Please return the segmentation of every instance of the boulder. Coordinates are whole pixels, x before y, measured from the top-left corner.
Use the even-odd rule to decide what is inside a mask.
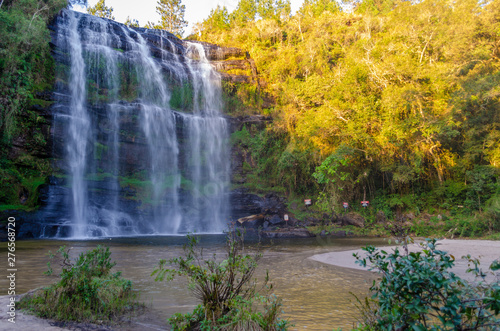
[[[365,218],[361,215],[357,213],[353,212],[349,212],[341,217],[342,225],[352,225],[358,227],[363,228],[365,224]]]
[[[267,217],[269,224],[272,224],[270,225],[275,226],[284,225],[285,221],[279,216],[275,214],[276,215],[270,216],[272,217]]]
[[[385,224],[387,222],[387,218],[384,212],[379,210],[377,212],[375,217],[376,223],[381,224]]]

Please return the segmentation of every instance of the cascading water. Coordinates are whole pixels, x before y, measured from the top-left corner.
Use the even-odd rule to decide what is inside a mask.
[[[72,175],[72,197],[74,228],[74,233],[76,236],[83,235],[87,216],[86,210],[87,208],[87,186],[84,179],[86,164],[86,150],[89,135],[90,125],[90,120],[86,110],[85,64],[82,55],[82,45],[77,30],[78,20],[71,14],[69,21],[69,30],[68,43],[70,47],[70,56],[71,60],[70,73],[70,114],[68,130],[68,135],[70,139],[67,147],[69,168]]]
[[[201,44],[189,43],[187,49],[189,66],[193,78],[194,102],[193,108],[195,116],[185,120],[190,140],[189,151],[187,163],[190,170],[193,183],[197,188],[192,196],[191,204],[198,220],[206,212],[219,222],[227,213],[227,203],[224,199],[225,193],[224,183],[229,182],[229,165],[227,151],[224,145],[227,138],[228,127],[225,120],[219,116],[219,111],[222,107],[220,77],[212,68],[205,55],[204,49]],[[212,160],[203,166],[205,160]],[[200,94],[204,98],[199,98]],[[223,225],[218,223],[219,227]]]
[[[131,29],[112,21],[66,10],[58,18],[54,52],[58,63],[57,83],[59,99],[54,124],[54,149],[62,151],[55,163],[60,169],[58,179],[67,189],[61,188],[46,209],[52,212],[58,208],[67,212],[60,212],[57,220],[52,215],[41,236],[82,237],[117,236],[150,234],[219,233],[226,228],[229,178],[228,125],[221,113],[222,106],[220,78],[207,60],[203,46],[196,43],[184,43],[166,32],[141,29]],[[66,149],[56,147],[65,143]]]

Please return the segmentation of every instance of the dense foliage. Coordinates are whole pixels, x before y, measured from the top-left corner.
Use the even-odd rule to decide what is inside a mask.
[[[213,10],[208,18],[197,26],[194,38],[249,50],[267,84],[263,91],[272,94],[276,101],[275,109],[263,109],[275,117],[269,135],[285,137],[276,141],[281,155],[271,155],[277,165],[256,177],[279,181],[289,192],[298,194],[313,190],[316,195],[326,197],[328,204],[340,210],[342,201],[352,202],[383,197],[387,207],[395,214],[406,210],[435,212],[442,210],[463,214],[483,211],[499,201],[500,135],[499,52],[500,2],[496,0],[487,1],[461,0],[451,3],[441,0],[411,1],[357,1],[350,3],[351,11],[331,0],[307,0],[295,15],[289,15],[288,1],[267,1],[241,0],[236,10],[231,13],[224,7]],[[266,10],[257,11],[264,3],[268,4]]]
[[[359,264],[365,267],[369,266],[381,275],[381,280],[374,282],[370,289],[373,295],[362,306],[365,330],[494,330],[500,326],[500,284],[498,279],[490,283],[485,282],[480,278],[485,275],[479,270],[477,260],[469,259],[474,266],[468,271],[475,272],[479,282],[470,283],[460,278],[449,269],[454,265],[455,258],[443,251],[439,250],[437,240],[427,240],[423,245],[423,249],[419,252],[401,253],[397,247],[392,254],[378,250],[371,246],[364,248],[368,255],[365,259],[355,255]],[[498,270],[498,263],[491,268]]]
[[[39,185],[43,183],[50,170],[49,161],[37,158],[45,152],[47,129],[45,118],[36,110],[49,105],[38,93],[52,88],[54,79],[54,63],[49,49],[50,35],[46,24],[67,4],[67,0],[21,0],[11,1],[7,0],[2,2],[0,9],[0,65],[0,202],[5,209],[9,204],[17,207],[33,207],[36,203],[36,191]],[[17,152],[13,152],[13,146],[17,147]]]
[[[259,294],[257,290],[257,284],[253,277],[260,255],[245,254],[243,250],[243,236],[239,233],[228,233],[226,245],[226,254],[222,260],[215,255],[207,259],[203,254],[203,249],[199,247],[199,238],[188,236],[188,244],[184,246],[185,257],[180,257],[169,260],[161,260],[157,269],[152,274],[158,282],[166,279],[171,280],[177,275],[184,276],[188,278],[193,294],[202,302],[192,313],[184,314],[176,314],[168,320],[174,330],[278,330],[286,330],[290,324],[286,321],[279,318],[281,311],[281,300],[271,293],[271,286],[268,286],[268,278],[267,275]],[[169,263],[174,269],[165,268]]]
[[[57,251],[58,255],[52,255],[51,258],[58,257],[62,269],[59,281],[51,286],[44,288],[24,297],[20,303],[20,307],[28,310],[41,317],[65,321],[79,321],[99,323],[108,322],[117,322],[116,317],[123,313],[132,309],[138,305],[134,302],[135,295],[132,291],[132,282],[122,278],[120,272],[110,273],[115,263],[111,261],[109,248],[98,246],[94,249],[80,254],[76,261],[71,261],[69,254],[70,249],[66,249],[64,245]],[[53,270],[49,262],[49,269],[47,274],[52,274]]]

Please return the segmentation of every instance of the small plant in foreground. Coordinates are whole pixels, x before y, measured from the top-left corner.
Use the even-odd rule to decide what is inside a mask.
[[[260,291],[265,294],[258,294],[256,280],[252,278],[261,254],[251,255],[243,253],[243,239],[241,233],[229,232],[227,238],[225,256],[223,260],[217,258],[215,254],[207,260],[203,254],[203,248],[199,247],[199,239],[188,235],[188,242],[184,247],[185,257],[180,257],[169,260],[161,260],[158,267],[152,274],[156,281],[171,280],[177,275],[186,276],[190,283],[193,293],[201,302],[192,313],[184,314],[176,314],[168,320],[174,330],[270,330],[286,330],[290,325],[288,321],[280,319],[281,309],[281,300],[271,293],[272,285],[268,285],[269,279],[267,275]],[[167,263],[176,269],[166,269]]]
[[[427,239],[421,252],[412,252],[401,255],[397,248],[390,254],[370,246],[363,248],[367,253],[367,258],[361,258],[355,253],[356,263],[366,267],[368,263],[372,265],[371,270],[375,270],[381,274],[382,278],[371,286],[372,298],[362,303],[358,300],[362,314],[364,329],[373,330],[497,330],[500,326],[500,284],[498,279],[489,284],[484,281],[484,274],[478,267],[479,261],[467,257],[474,267],[468,270],[476,275],[479,281],[472,283],[463,280],[449,270],[454,264],[455,257],[437,249],[436,239]],[[496,270],[495,264],[490,269]]]
[[[111,322],[116,317],[139,306],[135,301],[135,295],[132,291],[132,284],[130,280],[123,279],[120,272],[111,273],[111,269],[117,263],[111,262],[109,248],[98,246],[94,249],[80,254],[76,261],[71,261],[69,254],[69,249],[62,245],[55,255],[50,253],[50,259],[58,258],[62,269],[59,281],[51,286],[37,290],[33,294],[25,296],[20,303],[20,307],[29,311],[40,317],[49,318],[64,321],[72,321],[98,323]],[[53,270],[49,261],[47,274],[51,275]]]

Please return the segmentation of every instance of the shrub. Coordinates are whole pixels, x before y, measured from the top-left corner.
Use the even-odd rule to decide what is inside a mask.
[[[134,301],[135,295],[132,291],[132,284],[130,280],[123,279],[120,272],[111,273],[111,269],[117,263],[111,262],[109,248],[98,246],[94,249],[80,254],[73,263],[69,256],[69,249],[62,245],[55,255],[50,254],[51,259],[58,258],[62,268],[59,281],[51,286],[35,291],[34,294],[25,296],[20,303],[20,307],[26,309],[40,317],[49,318],[64,321],[91,322],[95,323],[110,322],[117,316],[140,306]],[[46,274],[51,275],[53,271],[50,261],[48,265],[49,269]]]
[[[257,293],[257,283],[253,277],[260,255],[243,254],[243,238],[241,233],[230,232],[227,237],[225,258],[221,261],[217,259],[215,254],[207,260],[203,254],[203,249],[198,246],[199,238],[188,236],[188,242],[184,247],[185,257],[180,257],[169,260],[161,260],[158,267],[152,274],[156,281],[171,280],[177,275],[188,277],[193,293],[201,302],[192,313],[174,315],[168,320],[174,330],[286,330],[289,325],[288,321],[279,318],[281,311],[281,300],[271,293],[268,274],[260,291],[266,294]],[[166,269],[167,263],[175,267],[175,269]],[[264,307],[258,307],[260,303]]]
[[[449,270],[454,264],[454,257],[443,251],[438,250],[435,239],[427,239],[421,252],[414,252],[401,255],[397,247],[391,255],[384,251],[380,251],[371,246],[364,248],[367,253],[367,258],[361,258],[355,253],[356,263],[366,267],[368,261],[373,265],[372,269],[378,271],[382,276],[379,282],[374,282],[370,289],[373,295],[361,306],[364,328],[372,330],[492,330],[499,327],[500,323],[499,315],[500,311],[500,284],[498,280],[490,284],[480,281],[472,284],[460,278]],[[478,260],[472,260],[468,255],[469,260],[475,267],[468,270],[475,273],[480,278],[485,276],[478,267]],[[492,270],[499,268],[492,265]]]

